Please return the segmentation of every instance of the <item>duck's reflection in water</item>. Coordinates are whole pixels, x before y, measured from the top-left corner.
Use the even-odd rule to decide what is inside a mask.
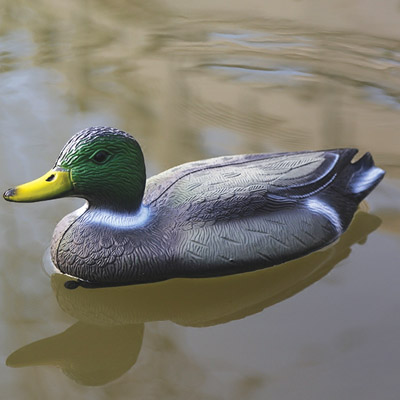
[[[65,374],[84,385],[102,385],[119,377],[135,364],[142,344],[145,322],[169,320],[183,326],[208,326],[220,324],[256,313],[297,293],[323,277],[337,264],[351,253],[350,247],[356,243],[364,243],[369,233],[373,232],[380,224],[379,218],[359,210],[350,227],[337,243],[323,250],[279,266],[253,272],[217,278],[191,279],[179,279],[149,284],[91,289],[80,286],[71,291],[71,278],[64,275],[56,274],[51,277],[52,286],[61,308],[79,321],[62,333],[24,346],[10,355],[7,360],[7,365],[14,367],[41,365],[52,365],[60,367]]]

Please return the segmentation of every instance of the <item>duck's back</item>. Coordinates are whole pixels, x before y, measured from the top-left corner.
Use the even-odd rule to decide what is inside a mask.
[[[165,230],[172,233],[171,252],[174,256],[169,273],[173,276],[203,276],[227,274],[274,265],[309,253],[333,242],[348,226],[359,203],[382,179],[384,172],[375,167],[369,153],[353,165],[351,161],[357,149],[335,149],[337,150],[273,154],[259,154],[223,157],[185,164],[166,171],[148,180],[144,199],[144,203],[157,210],[164,218]]]
[[[336,166],[341,152],[351,153],[350,158],[357,152],[352,149],[341,150],[270,154],[252,154],[220,157],[183,164],[148,179],[144,199],[145,205],[167,200],[176,206],[182,206],[188,203],[192,204],[202,201],[212,201],[241,194],[248,197],[257,192],[281,194],[290,191],[297,191],[299,196],[305,188],[305,193],[309,192],[320,187],[320,181],[330,177]]]

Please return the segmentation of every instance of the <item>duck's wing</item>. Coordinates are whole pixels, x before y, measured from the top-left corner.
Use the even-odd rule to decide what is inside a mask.
[[[171,261],[164,273],[171,277],[184,276],[188,277],[220,275],[247,271],[274,265],[302,256],[319,249],[335,241],[348,226],[359,202],[372,190],[383,177],[383,171],[375,167],[371,157],[368,153],[354,164],[350,162],[357,152],[356,148],[335,150],[268,155],[262,154],[219,158],[186,164],[163,173],[149,180],[144,202],[157,209],[158,215],[162,216],[160,224],[164,237],[169,236]]]
[[[273,207],[285,206],[285,201],[292,202],[310,196],[320,191],[332,182],[344,164],[348,164],[358,150],[355,149],[335,149],[337,150],[285,153],[275,154],[255,154],[221,157],[184,164],[166,171],[160,174],[148,179],[143,202],[148,205],[167,204],[171,207],[177,208],[204,203],[217,205],[222,210],[227,201],[231,213],[259,204],[265,206],[269,204]]]

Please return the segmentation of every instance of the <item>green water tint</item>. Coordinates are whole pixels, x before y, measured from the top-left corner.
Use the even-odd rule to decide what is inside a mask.
[[[152,321],[171,321],[182,326],[203,327],[221,324],[257,313],[300,292],[323,277],[336,265],[350,254],[352,245],[356,243],[365,243],[368,235],[380,225],[380,219],[374,216],[359,210],[350,227],[337,243],[323,250],[291,262],[259,271],[219,278],[197,279],[178,279],[151,284],[103,288],[88,288],[71,285],[71,281],[68,276],[57,274],[52,275],[51,282],[58,303],[61,309],[80,321],[62,333],[27,345],[16,351],[7,358],[7,366],[18,367],[40,365],[51,365],[61,368],[65,374],[79,383],[86,385],[102,385],[119,377],[136,363],[142,344],[145,323]]]
[[[48,279],[40,270],[41,260],[57,221],[81,204],[72,199],[21,206],[0,202],[0,345],[3,356],[0,371],[1,397],[12,399],[93,399],[234,400],[373,399],[398,400],[398,368],[400,357],[399,287],[400,193],[400,56],[400,30],[398,2],[383,2],[301,1],[240,2],[202,1],[132,2],[76,1],[63,2],[3,0],[0,16],[1,67],[0,72],[0,171],[3,190],[43,174],[72,133],[93,125],[114,126],[133,134],[143,148],[148,177],[185,162],[223,155],[352,147],[371,152],[377,165],[387,171],[385,179],[367,199],[372,213],[383,221],[364,246],[353,245],[349,256],[329,272],[330,260],[319,266],[320,254],[329,254],[330,249],[287,265],[244,275],[243,288],[234,277],[189,282],[191,291],[181,288],[187,280],[126,288],[83,289],[66,290],[61,276],[57,295],[66,314],[59,308]],[[269,278],[286,272],[286,284],[272,284]],[[369,225],[348,243],[359,240],[374,227]],[[215,285],[213,293],[210,302],[202,291]],[[57,368],[44,365],[57,365],[75,379],[69,379]],[[10,365],[33,365],[28,368],[9,368],[6,359]],[[36,350],[30,347],[15,350],[36,341]],[[348,254],[349,246],[343,246],[342,258]],[[316,258],[316,265],[302,263]]]

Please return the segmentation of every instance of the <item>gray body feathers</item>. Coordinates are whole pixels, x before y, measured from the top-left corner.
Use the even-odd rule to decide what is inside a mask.
[[[224,157],[189,163],[173,168],[147,180],[143,203],[143,214],[125,225],[123,216],[103,216],[99,210],[92,208],[78,210],[63,219],[55,230],[52,247],[52,260],[61,271],[85,280],[103,283],[147,282],[179,277],[215,276],[242,272],[272,266],[307,254],[334,242],[348,226],[359,203],[382,179],[384,172],[373,165],[372,159],[368,153],[356,163],[350,163],[357,149],[338,149],[326,151],[274,154],[260,154]]]

